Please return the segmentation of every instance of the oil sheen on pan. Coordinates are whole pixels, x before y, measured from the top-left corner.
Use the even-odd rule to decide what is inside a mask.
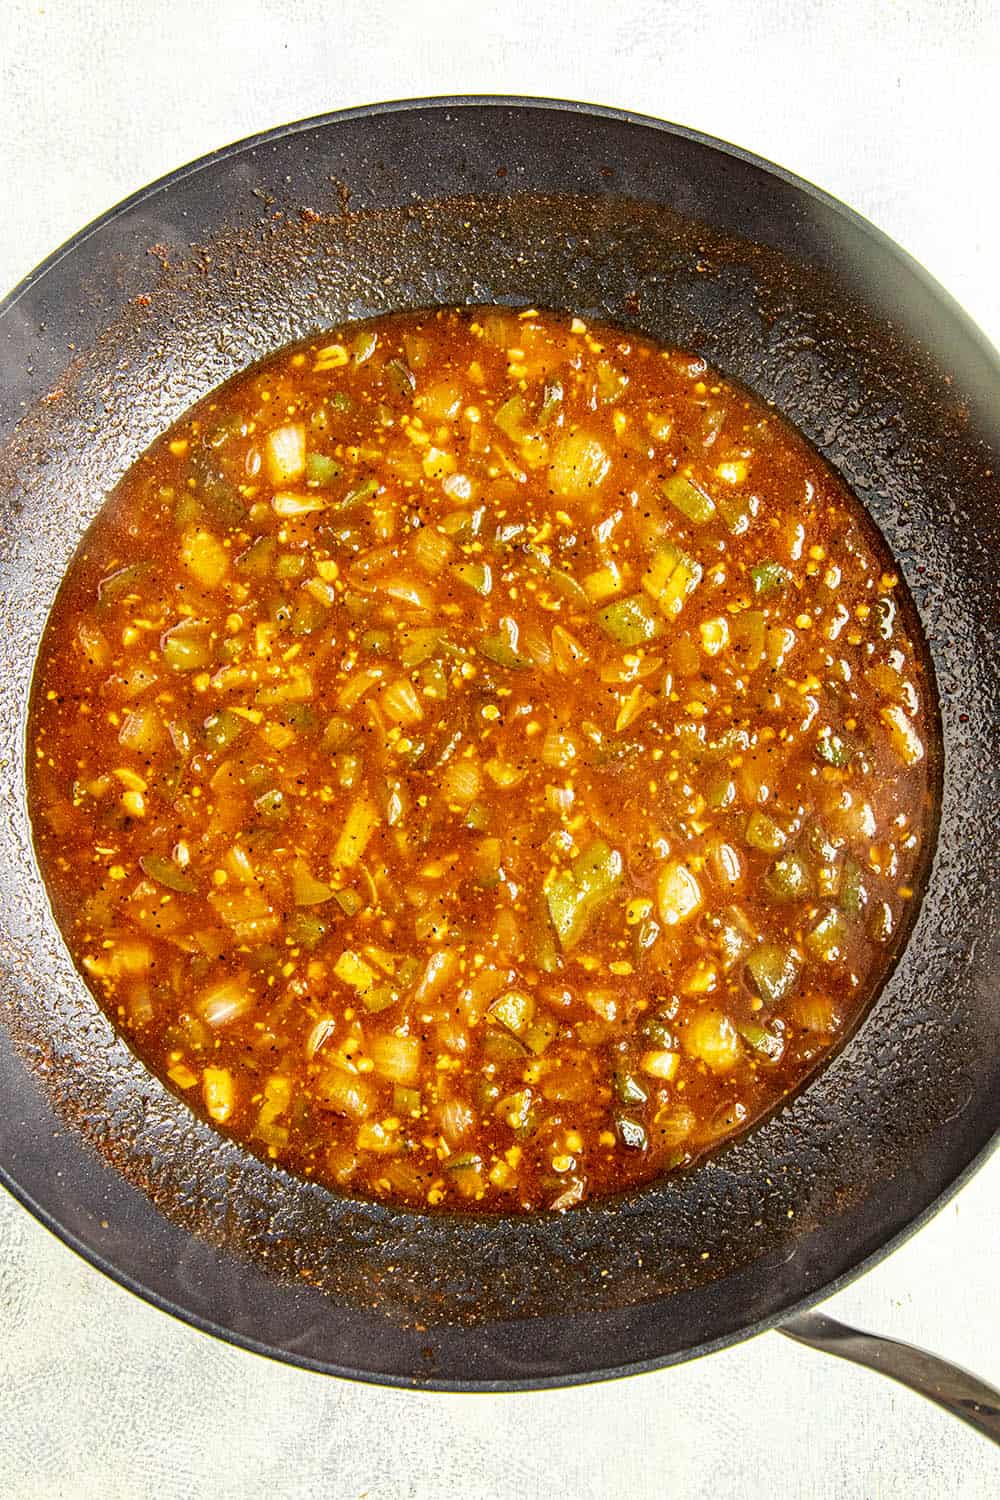
[[[201,1112],[252,1150],[347,1194],[482,1211],[562,1210],[685,1165],[774,1106],[842,1039],[884,975],[921,870],[930,823],[930,681],[887,551],[848,489],[778,414],[692,356],[609,327],[528,310],[474,308],[401,315],[332,332],[282,352],[202,401],[128,472],[84,539],[55,604],[37,664],[29,727],[30,793],[38,859],[68,948],[95,995],[148,1066]]]

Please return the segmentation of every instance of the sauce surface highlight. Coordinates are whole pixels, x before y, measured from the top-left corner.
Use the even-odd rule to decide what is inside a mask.
[[[481,1210],[563,1209],[689,1163],[793,1090],[847,1030],[885,971],[927,851],[931,706],[927,674],[888,554],[846,487],[777,414],[695,358],[618,330],[529,311],[475,308],[393,316],[287,349],[206,399],[142,456],[97,517],[69,570],[40,648],[29,727],[31,804],[38,856],[63,934],[90,987],[145,1062],[199,1111],[259,1153],[353,1195]]]

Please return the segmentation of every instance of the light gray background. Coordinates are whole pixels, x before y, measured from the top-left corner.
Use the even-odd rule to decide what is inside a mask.
[[[998,164],[1000,8],[989,0],[931,0],[875,4],[848,0],[684,0],[505,1],[387,0],[144,3],[140,0],[4,0],[0,10],[0,138],[4,145],[0,288],[9,287],[65,237],[125,194],[186,160],[263,127],[341,106],[410,95],[501,91],[582,98],[658,114],[736,141],[813,179],[871,217],[927,265],[996,340],[1000,339]],[[867,1373],[798,1348],[774,1333],[695,1364],[610,1385],[510,1397],[450,1397],[357,1387],[278,1366],[212,1341],[149,1308],[92,1271],[0,1193],[0,1497],[4,1500],[280,1500],[321,1495],[336,1500],[559,1500],[792,1497],[838,1499],[1000,1495],[998,1452],[928,1404]],[[829,1305],[842,1318],[934,1348],[999,1383],[1000,1159],[996,1159],[912,1242]]]

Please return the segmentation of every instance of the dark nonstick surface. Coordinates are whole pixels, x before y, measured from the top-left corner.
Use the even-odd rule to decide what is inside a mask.
[[[250,1347],[316,1368],[378,1380],[450,1388],[500,1388],[561,1383],[676,1361],[734,1340],[827,1293],[920,1222],[983,1156],[999,1124],[1000,691],[994,650],[1000,607],[1000,369],[995,354],[947,296],[881,234],[818,191],[738,151],[655,122],[574,106],[512,101],[435,102],[355,111],[287,128],[216,154],[134,197],[57,253],[0,308],[0,734],[0,1173],[37,1216],[101,1268],[165,1308]],[[620,1199],[521,1220],[417,1214],[342,1199],[271,1167],[215,1134],[145,1071],[115,1034],[71,965],[47,906],[30,845],[23,787],[23,728],[33,655],[61,573],[104,496],[154,436],[215,384],[280,345],[351,317],[468,300],[534,304],[608,318],[696,350],[782,408],[848,480],[883,531],[909,584],[931,648],[941,699],[944,769],[938,848],[917,923],[895,971],[853,1038],[792,1102],[699,1168]]]

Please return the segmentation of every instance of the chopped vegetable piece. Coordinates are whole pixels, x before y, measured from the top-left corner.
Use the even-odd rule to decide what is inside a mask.
[[[550,568],[547,573],[547,582],[552,591],[576,609],[585,608],[589,602],[586,592],[572,575],[557,568]],[[554,627],[553,635],[562,628]]]
[[[564,400],[564,387],[561,381],[556,378],[545,383],[542,404],[538,413],[538,423],[540,427],[546,427],[554,420],[561,408]]]
[[[867,892],[861,867],[855,859],[847,858],[844,862],[839,884],[838,903],[843,911],[852,916],[860,915],[867,903]]]
[[[301,477],[305,470],[306,462],[306,436],[304,423],[288,423],[270,431],[264,442],[264,459],[268,479],[276,487],[290,483]]]
[[[253,997],[247,986],[247,974],[240,974],[226,979],[204,991],[199,999],[197,1008],[207,1025],[213,1029],[227,1025],[250,1009],[253,1003]]]
[[[736,1021],[736,1029],[745,1041],[762,1057],[772,1062],[780,1061],[784,1051],[784,1040],[780,1035],[763,1027],[752,1021]]]
[[[769,817],[760,811],[754,811],[748,819],[744,835],[746,843],[753,849],[768,853],[776,853],[784,847],[787,841],[786,833]]]
[[[444,639],[443,632],[438,628],[415,628],[404,633],[400,650],[401,665],[408,669],[419,665],[431,659],[442,647]]]
[[[702,904],[702,893],[698,880],[690,868],[681,861],[670,861],[659,874],[657,885],[657,896],[660,919],[669,927],[690,919]]]
[[[715,504],[729,532],[736,536],[742,536],[748,529],[752,518],[756,515],[759,502],[755,496],[745,496],[720,487],[715,496]]]
[[[140,592],[143,581],[150,569],[149,562],[135,562],[119,569],[103,578],[98,585],[98,602],[104,609],[121,601],[133,594]]]
[[[385,374],[391,392],[398,398],[405,401],[410,401],[417,382],[412,371],[403,360],[397,358],[389,360],[385,367]]]
[[[705,794],[706,803],[711,810],[719,811],[731,807],[736,797],[736,784],[730,776],[723,775],[711,783],[707,788]]]
[[[409,679],[401,678],[385,688],[381,696],[381,707],[391,721],[411,728],[423,719],[423,709],[420,698]]]
[[[620,1069],[614,1076],[615,1093],[620,1102],[626,1105],[638,1105],[645,1104],[648,1100],[648,1090],[637,1077],[634,1073]]]
[[[493,584],[491,568],[486,564],[478,561],[453,565],[452,574],[461,582],[465,584],[483,597],[487,597],[491,593]]]
[[[272,508],[276,516],[287,519],[292,519],[322,511],[327,508],[328,501],[315,491],[296,492],[283,490],[276,491],[272,498]]]
[[[522,1033],[533,1019],[535,1008],[533,999],[525,992],[511,990],[501,996],[490,1008],[489,1014],[491,1019],[503,1025],[510,1031],[516,1034]]]
[[[797,982],[800,964],[792,949],[772,942],[765,942],[754,948],[747,958],[747,968],[754,986],[764,1003],[771,1006],[780,1004],[791,994]]]
[[[642,595],[635,595],[627,598],[616,600],[598,612],[597,619],[602,629],[614,642],[625,647],[637,646],[659,635],[662,629],[662,620]]]
[[[334,894],[332,888],[325,883],[316,879],[310,872],[304,860],[300,859],[294,863],[292,871],[292,894],[296,906],[303,907],[320,904],[330,899]]]
[[[895,927],[895,920],[892,908],[887,901],[879,901],[874,907],[868,920],[868,933],[873,941],[882,944],[887,943],[892,937]]]
[[[555,495],[566,498],[585,498],[603,484],[611,467],[611,459],[602,443],[595,437],[583,431],[577,431],[560,438],[554,449],[548,473],[550,488]]]
[[[485,889],[491,889],[500,883],[502,875],[502,844],[500,838],[484,838],[479,841],[475,847],[473,858],[473,867],[476,884]]]
[[[158,854],[148,854],[140,857],[139,864],[144,873],[160,885],[178,893],[190,895],[194,893],[197,888],[195,884],[172,860]]]
[[[243,552],[235,560],[235,568],[238,573],[260,579],[265,578],[270,571],[277,544],[272,537],[263,536],[258,538]]]
[[[765,877],[765,884],[769,892],[779,900],[786,901],[802,899],[809,895],[812,887],[812,878],[808,864],[801,856],[793,852],[778,858],[770,867]]]
[[[702,569],[700,564],[671,543],[664,543],[657,550],[642,580],[644,589],[656,600],[662,613],[670,618],[676,617],[681,611],[688,596],[694,592],[702,578]]]
[[[398,1084],[393,1088],[393,1111],[398,1115],[406,1116],[408,1115],[417,1116],[421,1110],[422,1096],[420,1090]]]
[[[204,731],[207,742],[217,751],[223,750],[233,744],[244,735],[248,727],[246,720],[226,709],[222,709],[206,718],[204,725]]]
[[[376,1093],[368,1075],[360,1075],[335,1065],[326,1070],[319,1079],[316,1091],[318,1101],[322,1108],[357,1121],[366,1119],[376,1105]]]
[[[298,911],[288,921],[288,940],[293,947],[300,945],[310,951],[316,949],[326,936],[328,928],[325,921],[310,911]]]
[[[344,889],[334,892],[334,899],[347,916],[355,916],[364,909],[365,905],[364,899],[359,892],[349,887]]]
[[[728,1073],[737,1065],[740,1055],[740,1040],[734,1025],[727,1015],[713,1009],[703,1007],[694,1013],[683,1032],[682,1040],[685,1054],[703,1063],[715,1073]]]
[[[186,533],[182,540],[181,551],[181,561],[196,581],[208,589],[217,588],[225,579],[229,571],[229,554],[218,538],[206,530],[199,529]]]
[[[643,1151],[647,1148],[648,1140],[646,1129],[640,1122],[628,1116],[622,1115],[616,1118],[616,1129],[622,1145],[629,1150]]]
[[[890,743],[897,756],[904,766],[911,767],[917,764],[924,756],[924,747],[911,721],[903,709],[892,703],[881,708],[880,719],[888,730]]]
[[[289,809],[283,791],[277,788],[272,788],[263,793],[258,797],[254,799],[254,807],[260,818],[266,823],[275,824],[283,823],[289,817]]]
[[[712,499],[689,478],[677,473],[663,484],[663,494],[685,518],[699,526],[707,524],[714,516],[716,508]]]
[[[305,474],[307,481],[327,487],[341,477],[342,470],[340,464],[334,459],[316,452],[307,454],[305,465]]]
[[[751,566],[749,573],[755,595],[762,598],[782,591],[788,586],[789,576],[785,568],[773,560],[767,560]]]
[[[756,938],[756,932],[743,912],[737,907],[729,907],[720,914],[713,926],[721,957],[723,968],[727,971],[733,968],[748,952]]]
[[[617,401],[622,395],[628,383],[629,377],[606,360],[598,360],[595,371],[598,398],[604,405]]]
[[[351,347],[354,365],[363,365],[371,358],[377,348],[378,338],[374,330],[367,329],[359,332],[353,341]]]
[[[524,421],[526,414],[526,406],[523,396],[515,395],[502,404],[494,414],[494,421],[501,431],[516,442],[521,442],[525,436]]]
[[[525,1027],[520,1037],[529,1052],[537,1056],[545,1052],[558,1035],[558,1023],[553,1017],[544,1017]]]
[[[640,1066],[645,1074],[662,1081],[671,1081],[676,1076],[680,1062],[679,1056],[676,1052],[664,1050],[649,1050],[643,1054],[640,1060]]]
[[[814,824],[809,831],[807,841],[810,852],[818,859],[827,864],[832,864],[837,860],[840,843],[832,839],[820,825]]]
[[[224,1124],[231,1118],[235,1105],[235,1083],[231,1072],[228,1068],[208,1067],[203,1072],[203,1089],[206,1111],[216,1123]]]
[[[829,730],[825,730],[816,740],[816,754],[819,759],[827,764],[837,767],[844,767],[850,764],[852,756],[852,749],[845,739]]]
[[[450,540],[439,530],[431,526],[422,526],[418,532],[412,545],[412,553],[415,563],[432,577],[437,576],[454,554],[454,548]]]
[[[622,880],[623,864],[621,854],[602,840],[595,840],[573,860],[569,868],[560,873],[548,887],[547,898],[549,913],[564,951],[569,951],[580,941],[593,916],[611,897]]]
[[[160,642],[165,664],[175,672],[190,672],[204,669],[213,663],[213,653],[207,636],[201,628],[184,623],[172,628],[165,633]]]
[[[376,971],[357,953],[350,950],[345,950],[334,965],[334,974],[344,983],[363,994],[374,987],[378,981]]]
[[[843,913],[835,909],[831,909],[821,917],[805,936],[805,946],[812,957],[823,963],[834,963],[843,958],[847,927],[846,919]]]
[[[596,603],[600,603],[621,593],[624,585],[623,573],[615,563],[609,563],[584,576],[582,583],[583,589],[589,601]]]
[[[339,504],[340,511],[347,511],[371,499],[378,493],[379,487],[378,480],[373,477],[369,476],[348,488]]]
[[[499,665],[514,669],[524,669],[532,666],[532,659],[519,648],[520,627],[512,617],[505,616],[500,619],[498,633],[480,639],[479,650],[482,655]]]
[[[362,797],[353,802],[334,849],[333,866],[339,869],[349,869],[357,865],[363,856],[380,820],[377,809],[369,799]]]
[[[118,735],[119,743],[128,749],[143,755],[151,755],[159,749],[164,739],[164,727],[161,719],[155,708],[144,704],[130,711],[126,716]]]
[[[738,614],[732,622],[732,633],[736,650],[741,655],[745,669],[749,672],[755,671],[765,659],[766,629],[766,616],[759,610],[745,610]]]
[[[414,1087],[420,1075],[421,1042],[418,1037],[389,1033],[375,1038],[371,1044],[371,1057],[377,1074],[397,1084]]]

